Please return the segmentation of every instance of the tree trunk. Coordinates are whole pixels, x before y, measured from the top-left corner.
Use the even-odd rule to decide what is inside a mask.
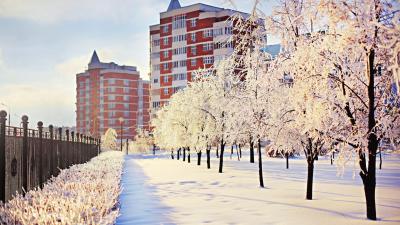
[[[285,154],[286,160],[286,169],[289,169],[289,153],[286,152]]]
[[[361,170],[360,175],[362,179],[364,187],[366,201],[367,213],[367,218],[372,220],[376,220],[376,205],[375,200],[376,178],[376,155],[379,142],[376,135],[374,131],[376,125],[375,114],[375,86],[374,82],[375,74],[374,63],[375,51],[373,47],[367,55],[368,59],[367,64],[367,73],[369,82],[368,85],[368,125],[369,130],[368,141],[368,170],[366,164],[366,158],[364,153],[360,151],[359,155],[360,159],[359,163]]]
[[[186,149],[188,150],[188,155],[187,153],[188,157],[188,163],[190,163],[190,148]]]
[[[153,155],[155,155],[156,144],[155,146],[153,143]]]
[[[183,151],[183,161],[186,161],[186,149],[184,146]]]
[[[259,169],[259,179],[260,187],[264,188],[263,174],[262,169],[262,162],[261,145],[261,141],[262,140],[258,139],[258,153]]]
[[[219,173],[222,173],[223,171],[223,159],[224,149],[225,145],[223,139],[222,139],[220,143],[220,147],[221,147],[220,151],[220,155],[219,160],[220,158],[219,167]]]
[[[202,153],[200,150],[197,154],[197,165],[199,165],[200,167],[201,163],[201,157]]]
[[[308,200],[312,200],[312,196],[313,182],[313,177],[314,165],[314,161],[313,159],[309,159],[307,160],[308,168],[307,184],[307,188],[306,199]],[[312,156],[307,156],[310,157]]]
[[[171,158],[174,159],[174,151],[172,149],[171,154]]]
[[[380,171],[382,168],[382,156],[381,152],[382,154],[382,149],[381,148],[379,152],[380,158],[380,162],[379,167]]]
[[[250,141],[250,163],[254,163],[254,142],[252,141]]]
[[[216,157],[219,158],[219,146],[217,145],[216,153]]]
[[[210,169],[210,156],[211,146],[210,148],[206,150],[207,158],[207,168]]]
[[[239,144],[239,153],[241,159],[242,157],[242,155],[241,144]]]
[[[232,159],[233,151],[233,145],[231,145],[231,150],[230,159]]]
[[[333,155],[331,155],[330,162],[332,166],[333,164]]]
[[[240,158],[238,149],[238,145],[236,144],[235,146],[237,155],[238,161],[240,161]]]
[[[180,158],[180,154],[181,148],[179,148],[177,152],[177,160],[181,159]]]

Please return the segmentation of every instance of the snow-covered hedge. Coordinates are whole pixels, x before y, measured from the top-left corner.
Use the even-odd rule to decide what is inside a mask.
[[[0,203],[0,224],[102,224],[113,224],[119,213],[118,204],[118,198],[121,191],[120,182],[123,163],[123,154],[120,152],[109,151],[101,154],[85,164],[75,165],[68,169],[62,170],[58,177],[53,178],[41,189],[29,191],[25,196],[18,195],[7,203],[5,204]]]

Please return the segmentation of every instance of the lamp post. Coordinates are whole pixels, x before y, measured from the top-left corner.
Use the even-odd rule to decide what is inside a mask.
[[[120,150],[122,153],[123,149],[123,124],[124,120],[121,116],[119,119],[119,121],[121,126],[120,129]]]
[[[10,125],[11,121],[11,110],[9,106],[3,103],[0,103],[2,105],[8,108],[8,118],[9,116],[8,121],[8,126],[12,126]]]

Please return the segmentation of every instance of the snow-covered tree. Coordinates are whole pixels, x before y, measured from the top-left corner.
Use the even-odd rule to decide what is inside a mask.
[[[102,149],[112,150],[116,150],[118,149],[117,144],[117,133],[115,129],[109,128],[101,138],[102,142]]]

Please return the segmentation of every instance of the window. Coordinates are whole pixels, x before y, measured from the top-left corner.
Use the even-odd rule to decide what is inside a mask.
[[[168,80],[168,76],[164,76],[163,79],[164,83],[168,83],[169,79]]]
[[[225,27],[225,34],[229,35],[232,34],[232,27]]]
[[[164,58],[168,58],[169,56],[169,51],[167,50],[168,51],[163,51],[163,54]]]
[[[123,80],[124,87],[125,86],[129,86],[129,80]]]
[[[115,84],[115,79],[109,79],[109,84]]]
[[[109,117],[115,117],[116,116],[116,112],[114,111],[109,111],[108,114]]]
[[[173,50],[173,55],[187,54],[186,53],[186,47],[180,47],[182,48],[177,48]]]
[[[169,38],[168,37],[164,37],[163,39],[163,43],[164,45],[168,45],[169,43]]]
[[[123,89],[123,93],[129,93],[129,88],[124,87]]]
[[[196,41],[196,33],[192,33],[190,34],[191,36],[191,41],[194,42]]]
[[[160,106],[160,102],[153,102],[152,105],[153,103],[153,108],[159,108]]]
[[[158,39],[154,40],[153,39],[152,45],[155,46],[160,46],[160,40]]]
[[[210,56],[212,57],[203,57],[203,63],[206,64],[213,64],[214,62],[214,57]]]
[[[186,15],[178,15],[173,17],[172,26],[173,29],[178,29],[187,27],[186,26]]]
[[[108,100],[113,101],[115,100],[115,95],[109,95],[108,98]]]
[[[168,95],[169,93],[169,92],[168,88],[164,88],[164,90],[163,90],[165,95]]]
[[[129,109],[129,104],[128,103],[124,103],[124,107],[125,109]]]
[[[125,101],[129,101],[129,96],[125,95],[123,97],[124,102]]]
[[[191,66],[196,66],[197,62],[197,60],[195,59],[191,59]]]
[[[177,42],[186,41],[186,35],[176,35],[178,36],[173,36],[173,42]]]
[[[179,66],[182,67],[186,67],[186,60],[181,60],[183,61],[179,61]]]
[[[213,36],[215,37],[219,36],[223,34],[223,29],[221,28],[216,28],[218,29],[214,29],[213,32]]]
[[[112,125],[114,125],[116,121],[115,119],[111,119],[110,121],[109,119],[109,124]]]
[[[153,78],[153,83],[158,83],[158,79],[156,77],[154,80]]]
[[[179,61],[174,61],[173,64],[173,68],[175,68],[179,67]]]
[[[194,18],[190,20],[191,27],[196,27],[197,23],[197,18]]]
[[[163,63],[163,66],[164,70],[168,70],[169,68],[169,63]]]
[[[213,44],[211,43],[205,43],[207,44],[203,44],[203,51],[209,51],[213,49]]]
[[[203,33],[203,37],[205,38],[212,37],[212,29],[206,29],[208,30],[204,30]]]
[[[197,51],[196,46],[191,46],[191,54],[194,56],[197,54],[196,49]]]
[[[125,111],[124,113],[124,117],[127,118],[129,117],[129,111]]]
[[[114,87],[109,87],[108,90],[110,92],[115,92],[116,90],[116,88]]]
[[[116,103],[109,103],[108,106],[109,109],[114,109],[116,105],[114,104]]]
[[[181,80],[186,80],[186,74],[184,73],[180,73],[182,74],[175,74],[173,75],[173,79],[174,81]]]
[[[157,65],[153,65],[153,70],[155,71],[159,71],[160,70],[160,66],[158,63]]]
[[[163,25],[162,28],[163,33],[168,33],[169,29],[169,26],[167,25]]]

